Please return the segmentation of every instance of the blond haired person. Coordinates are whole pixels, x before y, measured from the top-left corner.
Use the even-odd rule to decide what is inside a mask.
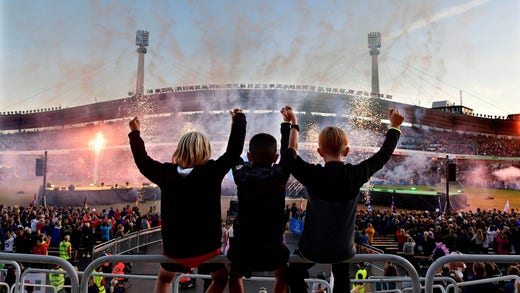
[[[227,283],[227,271],[223,264],[200,264],[209,259],[220,254],[221,238],[221,210],[220,201],[222,180],[232,166],[239,158],[242,152],[245,137],[246,125],[246,118],[241,109],[231,110],[232,123],[230,136],[225,153],[216,160],[211,159],[211,149],[209,140],[205,135],[199,132],[190,132],[183,135],[180,139],[172,157],[172,162],[162,163],[154,160],[147,155],[144,142],[140,136],[140,122],[137,117],[130,121],[129,126],[131,130],[129,135],[131,147],[135,162],[141,173],[151,181],[159,186],[161,190],[161,208],[163,253],[176,263],[162,263],[155,286],[155,292],[169,292],[171,284],[176,272],[188,272],[195,267],[199,267],[199,273],[211,273],[213,281],[206,292],[223,292]]]
[[[331,264],[334,277],[334,284],[333,293],[347,292],[351,289],[349,275],[349,264],[344,262],[354,256],[356,252],[354,245],[354,229],[357,203],[359,199],[360,187],[369,180],[372,175],[379,170],[389,161],[396,146],[401,133],[399,128],[404,118],[398,110],[390,109],[389,114],[390,128],[386,134],[386,138],[379,151],[367,159],[355,165],[345,164],[344,158],[349,153],[348,138],[344,130],[338,127],[330,126],[323,129],[320,133],[318,139],[318,153],[323,158],[324,164],[311,164],[305,161],[297,154],[298,146],[298,135],[299,127],[290,128],[289,148],[282,156],[291,173],[308,190],[308,198],[303,233],[295,252],[314,262]],[[289,270],[289,283],[291,292],[306,292],[304,279],[308,264],[291,263]]]

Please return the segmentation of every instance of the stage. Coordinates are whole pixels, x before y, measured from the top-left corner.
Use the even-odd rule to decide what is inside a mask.
[[[47,204],[59,206],[84,206],[85,199],[89,205],[106,205],[124,202],[134,202],[137,198],[141,201],[156,200],[160,200],[160,189],[154,185],[145,185],[136,187],[130,186],[95,186],[73,187],[75,186],[46,188],[45,195]],[[395,189],[373,188],[369,190],[371,205],[391,207],[393,198],[395,209],[423,210],[434,211],[440,206],[440,210],[444,210],[446,203],[446,197],[445,193],[433,191],[406,189]],[[450,205],[452,209],[461,210],[467,208],[467,196],[462,192],[450,192]],[[42,190],[40,187],[39,197],[41,200]],[[361,193],[368,192],[363,187]],[[365,198],[362,193],[361,200]]]
[[[369,190],[371,205],[384,206],[390,207],[393,198],[395,209],[421,210],[435,211],[438,208],[444,210],[446,203],[446,194],[441,192],[407,189],[391,189],[373,188]],[[467,196],[462,192],[449,192],[450,208],[456,210],[461,210],[467,208]],[[363,187],[361,191],[363,193],[368,192]]]
[[[128,186],[119,187],[109,186],[60,187],[48,188],[45,189],[46,204],[60,206],[83,206],[86,199],[88,205],[104,205],[128,202],[132,202],[139,198],[140,201],[149,200],[160,199],[160,190],[158,187],[150,185],[136,187]],[[42,197],[42,189],[40,188],[39,196]]]

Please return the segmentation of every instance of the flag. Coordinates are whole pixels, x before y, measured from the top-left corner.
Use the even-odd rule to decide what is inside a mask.
[[[36,205],[37,197],[36,193],[34,193],[32,205],[34,208]]]
[[[367,200],[367,212],[371,213],[372,211],[370,199],[370,197],[368,197]]]
[[[510,209],[509,200],[507,200],[503,210],[505,213],[509,213]]]
[[[392,199],[390,208],[390,212],[394,212],[395,208],[395,205],[394,198],[392,195]]]
[[[86,210],[88,207],[88,205],[87,198],[85,195],[84,200],[83,206]]]

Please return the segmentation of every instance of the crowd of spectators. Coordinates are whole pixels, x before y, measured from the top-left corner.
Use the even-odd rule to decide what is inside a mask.
[[[364,210],[359,211],[356,220],[359,231],[367,229],[369,225],[373,227],[379,236],[395,235],[395,241],[403,243],[408,240],[412,240],[415,244],[413,253],[417,255],[432,255],[436,243],[443,243],[451,251],[458,251],[462,253],[481,253],[514,254],[520,251],[520,212],[513,210],[508,213],[496,209],[485,211],[478,208],[476,212],[471,211],[465,212],[459,210],[448,213],[421,211],[413,211],[393,212],[389,210],[377,210],[369,212]]]
[[[94,208],[80,207],[30,206],[24,207],[0,205],[0,250],[4,252],[32,254],[31,253],[48,254],[48,250],[57,249],[61,241],[68,235],[72,246],[71,262],[83,258],[91,258],[92,248],[98,243],[125,236],[129,233],[140,230],[161,225],[161,217],[152,210],[142,213],[135,207],[111,208],[107,210],[98,211]],[[42,244],[48,248],[42,253]]]
[[[374,233],[380,236],[393,238],[397,244],[398,254],[402,254],[412,259],[416,265],[424,258],[430,263],[443,255],[452,254],[483,254],[516,255],[520,254],[520,212],[514,209],[509,212],[505,212],[495,209],[485,211],[477,208],[476,212],[470,211],[466,212],[454,211],[446,213],[440,212],[377,210],[371,211],[359,210],[356,219],[356,241],[358,245],[371,244],[365,235]],[[484,274],[477,268],[478,274],[474,272],[476,266],[462,263],[447,264],[439,275],[450,276],[459,282],[488,277],[492,277],[511,274],[520,275],[520,262],[512,264],[487,263],[482,265],[489,267]],[[501,288],[502,292],[514,292],[504,290],[505,286],[513,288],[516,284],[512,281],[495,283],[497,288]],[[469,289],[465,289],[469,292],[474,292]]]
[[[446,129],[442,130],[426,127],[402,126],[402,134],[398,148],[412,150],[468,155],[474,155],[500,157],[520,157],[520,139],[504,136],[457,131]],[[105,136],[110,138],[111,145],[127,145],[126,128],[127,121],[120,120],[97,124],[91,123],[79,127],[37,131],[24,131],[13,133],[0,134],[0,150],[27,150],[44,149],[48,150],[85,148],[89,140],[94,138],[97,132],[102,132]],[[386,131],[384,124],[374,125],[361,125],[354,121],[339,123],[347,128],[349,133],[354,131],[365,132],[372,132],[372,136],[380,139],[370,139],[362,140],[370,134],[358,133],[351,136],[353,140],[350,145],[364,147],[378,145],[381,138],[377,135]],[[220,124],[219,115],[207,115],[200,114],[184,118],[183,123],[179,123],[174,116],[149,118],[149,125],[196,125],[198,120]],[[166,135],[162,133],[163,129],[158,127],[147,130],[151,137],[151,142],[174,142],[180,135],[182,131],[179,126],[177,135],[171,132]],[[329,123],[330,117],[313,117],[314,121],[309,121],[307,129],[312,125],[318,125]],[[215,130],[210,132],[211,140],[224,141],[226,136],[225,132]],[[302,129],[302,135],[306,135],[306,129]],[[339,124],[334,120],[332,124]]]

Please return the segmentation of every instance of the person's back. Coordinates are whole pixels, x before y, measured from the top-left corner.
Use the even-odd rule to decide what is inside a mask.
[[[155,288],[156,292],[168,292],[170,284],[176,272],[187,272],[193,267],[199,267],[199,272],[203,270],[202,262],[220,253],[221,230],[220,226],[221,220],[220,201],[222,180],[232,166],[240,156],[244,144],[246,119],[241,109],[236,109],[230,112],[233,121],[226,152],[216,160],[211,159],[211,150],[209,139],[200,132],[189,132],[182,136],[172,157],[172,162],[161,163],[148,156],[145,147],[144,142],[140,136],[140,121],[135,117],[129,124],[131,131],[129,135],[130,143],[135,162],[141,173],[151,181],[159,186],[161,190],[161,205],[163,253],[177,263],[162,263]],[[220,292],[226,284],[221,277],[225,275],[227,281],[227,272],[224,267],[218,264],[219,268],[211,271],[214,281],[218,280],[217,289],[210,287],[209,292]],[[214,272],[220,271],[218,278]]]
[[[387,132],[385,140],[379,151],[367,159],[356,165],[345,164],[343,159],[349,152],[347,134],[339,127],[327,127],[322,130],[318,139],[318,152],[324,160],[325,165],[311,164],[304,161],[297,153],[298,131],[291,131],[289,148],[283,155],[292,175],[307,188],[309,196],[303,233],[297,248],[297,252],[309,260],[319,263],[339,263],[349,259],[355,255],[354,240],[354,227],[360,188],[368,181],[373,174],[382,168],[391,157],[400,136],[399,128],[404,118],[398,111],[391,109],[389,113],[390,123],[390,128]],[[338,292],[349,290],[350,285],[348,278],[343,278],[342,283]],[[341,267],[341,275],[348,274],[348,266],[337,264],[332,269]],[[302,279],[302,273],[296,273],[291,279],[295,278]],[[335,291],[339,278],[335,278]],[[302,290],[300,286],[295,291]]]
[[[64,258],[62,259],[69,260],[71,257],[71,252],[72,248],[70,242],[70,237],[69,235],[65,235],[63,241],[60,242],[59,247],[59,257]]]
[[[237,185],[237,194],[239,202],[239,209],[237,217],[237,225],[234,226],[235,240],[239,238],[244,241],[243,245],[262,246],[267,247],[279,246],[282,242],[283,235],[285,228],[284,218],[285,196],[285,185],[289,177],[289,173],[273,162],[265,163],[249,161],[251,163],[243,163],[233,169],[234,180]],[[254,136],[250,144],[256,139],[263,139],[270,137],[274,145],[276,152],[276,140],[271,135],[264,134]],[[286,130],[290,130],[288,124]],[[284,125],[281,126],[283,131]]]
[[[241,161],[233,169],[234,180],[237,186],[237,192],[239,207],[236,223],[233,227],[234,237],[230,239],[230,247],[228,251],[228,257],[231,261],[232,272],[230,283],[230,293],[243,292],[242,284],[234,282],[235,274],[242,276],[250,276],[253,271],[276,271],[275,292],[286,292],[287,288],[286,278],[280,283],[278,276],[285,275],[289,252],[283,243],[283,235],[286,227],[285,212],[285,186],[289,177],[289,172],[275,163],[278,157],[276,153],[277,143],[275,138],[269,134],[261,133],[252,137],[249,144],[248,163]],[[290,127],[291,123],[281,123],[281,152],[287,150]]]
[[[310,199],[307,204],[307,213],[302,240],[299,247],[304,256],[317,262],[331,263],[346,260],[355,254],[353,237],[354,231],[354,219],[357,208],[360,187],[368,181],[373,174],[382,168],[390,158],[400,136],[400,131],[395,129],[401,125],[402,120],[394,123],[395,128],[389,129],[384,143],[380,150],[368,159],[356,165],[344,164],[342,158],[348,154],[348,142],[345,134],[341,129],[334,127],[326,127],[320,135],[319,148],[320,155],[324,157],[325,165],[313,165],[305,162],[289,149],[288,160],[291,172],[308,190]],[[401,117],[397,111],[392,111],[396,118]]]

